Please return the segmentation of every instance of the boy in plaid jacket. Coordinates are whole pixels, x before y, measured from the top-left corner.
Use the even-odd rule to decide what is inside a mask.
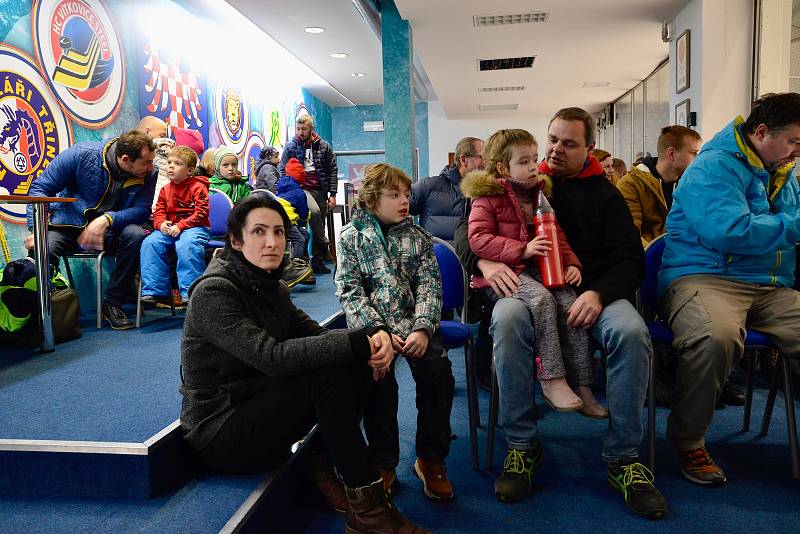
[[[422,480],[425,495],[432,500],[450,500],[453,496],[452,487],[446,475],[445,460],[448,454],[451,436],[450,417],[454,388],[451,364],[442,345],[442,335],[438,327],[442,300],[440,271],[433,252],[431,236],[409,217],[409,193],[411,181],[401,170],[385,164],[375,164],[366,168],[351,221],[343,228],[339,239],[335,280],[337,291],[350,328],[380,326],[391,332],[395,352],[405,356],[416,384],[417,425],[415,475]],[[397,418],[398,392],[393,363],[382,378],[371,385],[364,408],[364,425],[373,458],[388,491],[396,479],[395,469],[399,462],[399,438]]]

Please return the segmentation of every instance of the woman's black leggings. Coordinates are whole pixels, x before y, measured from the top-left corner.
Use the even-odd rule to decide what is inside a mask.
[[[359,423],[360,408],[371,372],[367,365],[361,363],[352,367],[339,366],[322,368],[300,375],[285,378],[268,386],[237,406],[211,443],[199,453],[203,461],[214,470],[230,473],[250,472],[262,469],[288,454],[290,446],[304,436],[316,422],[333,463],[346,485],[352,487],[366,486],[379,478],[373,467]]]

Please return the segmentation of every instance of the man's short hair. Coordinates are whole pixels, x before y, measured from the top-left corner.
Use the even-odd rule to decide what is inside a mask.
[[[697,141],[702,142],[702,138],[698,132],[690,128],[679,125],[673,125],[662,128],[657,143],[657,153],[659,158],[665,155],[668,148],[672,147],[678,150],[684,146],[686,138],[690,138]]]
[[[383,189],[399,189],[399,185],[403,184],[409,189],[411,185],[411,180],[406,173],[400,169],[384,163],[371,164],[365,168],[358,195],[358,200],[357,205],[372,211],[375,207]]]
[[[548,129],[554,120],[559,119],[566,121],[579,121],[583,122],[585,132],[584,136],[586,145],[587,147],[594,144],[595,140],[595,124],[593,119],[589,113],[578,107],[569,107],[558,110],[548,125]]]
[[[800,93],[771,93],[763,96],[753,103],[750,114],[744,124],[745,133],[754,133],[759,124],[765,124],[769,130],[782,130],[793,124],[800,124]]]
[[[461,156],[470,155],[474,155],[474,148],[476,143],[483,141],[475,137],[465,137],[458,141],[455,150],[454,157],[454,161],[457,166],[460,162]]]
[[[308,124],[313,130],[314,124],[314,123],[313,119],[310,114],[305,114],[298,116],[296,120],[296,124]]]
[[[167,157],[173,157],[182,161],[186,167],[193,168],[197,166],[197,154],[190,148],[186,146],[180,145],[172,148]]]
[[[153,152],[156,147],[151,137],[143,132],[138,130],[132,130],[122,134],[117,141],[116,156],[121,157],[126,154],[132,162],[141,157],[143,148]]]
[[[624,176],[627,172],[627,168],[625,163],[623,159],[617,158],[613,158],[613,166],[618,176],[620,177]]]

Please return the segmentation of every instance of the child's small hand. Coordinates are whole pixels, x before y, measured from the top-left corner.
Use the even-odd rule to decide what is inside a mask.
[[[429,339],[427,332],[423,330],[416,330],[408,336],[402,351],[406,357],[419,358],[423,356],[427,350]]]
[[[552,249],[552,242],[543,236],[536,236],[534,239],[528,242],[522,254],[522,259],[528,259],[534,256],[543,256]]]
[[[169,229],[170,235],[173,237],[179,237],[177,236],[181,233],[181,229],[177,225],[173,224]]]
[[[564,277],[566,282],[571,285],[578,286],[581,284],[582,278],[580,270],[576,267],[571,265],[566,268],[564,273]]]
[[[170,221],[165,221],[159,226],[159,230],[164,234],[167,235],[171,235],[170,230],[171,227],[173,223]]]
[[[402,352],[405,344],[405,340],[404,340],[396,334],[391,335],[392,339],[392,343],[393,349],[397,352]]]

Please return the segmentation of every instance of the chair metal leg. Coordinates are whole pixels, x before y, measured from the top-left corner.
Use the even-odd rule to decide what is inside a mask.
[[[656,409],[655,382],[655,353],[653,353],[650,363],[648,382],[648,412],[647,445],[647,464],[650,471],[655,474],[654,464],[655,462],[655,431]]]
[[[750,428],[752,405],[752,401],[754,386],[755,370],[757,362],[758,352],[756,349],[751,355],[748,369],[745,401],[744,410],[742,432],[748,432]]]
[[[477,405],[477,393],[475,381],[474,366],[473,358],[471,352],[472,345],[471,338],[468,338],[467,342],[464,348],[467,385],[468,415],[469,423],[470,443],[473,469],[479,469],[479,455],[477,439],[477,425],[478,415],[476,411]]]
[[[781,355],[781,364],[783,376],[783,383],[789,441],[792,469],[792,475],[794,479],[800,479],[800,460],[798,457],[798,450],[796,426],[795,414],[793,401],[792,384],[789,363],[788,359]]]
[[[780,376],[781,368],[777,365],[774,370],[763,418],[761,430],[758,436],[762,437],[766,436],[768,433],[777,392],[778,387],[780,380]]]
[[[70,266],[69,261],[67,256],[66,255],[62,257],[64,263],[65,269],[69,283],[71,288],[75,289],[75,284],[72,272]]]
[[[137,300],[136,323],[136,328],[141,328],[142,304],[142,285],[141,274],[140,272],[138,284]]]
[[[102,306],[103,296],[102,291],[103,287],[102,283],[103,265],[103,258],[105,254],[105,251],[101,251],[98,255],[96,261],[96,269],[97,283],[96,287],[97,295],[97,309],[96,320],[98,329],[102,328]]]
[[[493,466],[494,441],[495,435],[495,429],[497,424],[499,403],[499,390],[495,368],[495,362],[493,357],[491,369],[492,382],[491,383],[489,412],[487,424],[487,457],[486,466],[487,470],[492,470]]]

